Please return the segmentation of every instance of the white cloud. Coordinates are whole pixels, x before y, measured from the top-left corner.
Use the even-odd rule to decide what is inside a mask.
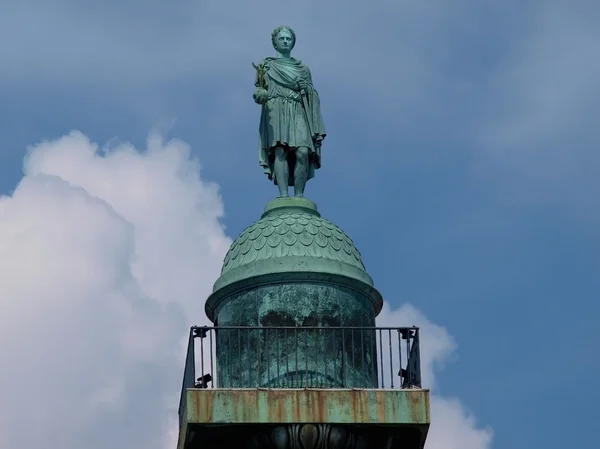
[[[30,149],[24,165],[24,177],[12,195],[0,198],[0,339],[0,397],[0,440],[2,446],[35,449],[39,447],[141,449],[174,447],[179,389],[183,365],[182,340],[190,323],[205,324],[203,304],[217,275],[225,252],[231,242],[218,222],[224,212],[217,188],[199,179],[199,163],[190,158],[188,146],[176,140],[165,141],[153,133],[144,152],[124,143],[101,149],[78,131],[58,139],[40,143]],[[459,402],[432,395],[432,425],[428,449],[489,449],[492,433],[479,427]],[[456,345],[446,330],[431,323],[411,305],[393,311],[386,305],[379,324],[415,324],[421,326],[424,385],[435,387],[436,370],[452,355]]]
[[[42,144],[28,155],[25,166],[25,176],[34,176],[41,173],[56,175],[107,203],[134,228],[135,258],[131,263],[133,274],[148,295],[164,303],[176,303],[184,306],[188,317],[194,321],[204,316],[204,299],[201,294],[207,291],[207,282],[216,279],[220,271],[220,263],[231,242],[224,234],[222,226],[218,220],[223,214],[223,208],[216,185],[204,182],[199,177],[199,162],[191,158],[189,146],[178,140],[164,142],[159,134],[154,133],[149,136],[147,152],[141,154],[129,143],[119,143],[111,147],[100,149],[80,133],[74,132],[58,140]]]
[[[42,143],[32,148],[24,166],[25,176],[11,196],[0,199],[0,337],[4,343],[0,349],[0,394],[2,398],[0,438],[6,447],[107,448],[157,448],[175,419],[182,368],[181,340],[190,322],[204,323],[203,303],[217,274],[229,241],[218,222],[223,210],[216,188],[199,180],[197,163],[190,159],[187,147],[178,141],[162,142],[158,136],[150,136],[147,151],[137,152],[126,143],[104,152],[78,132],[54,141]]]
[[[424,387],[431,389],[431,419],[432,423],[427,438],[426,449],[491,449],[493,435],[490,428],[479,426],[473,415],[467,411],[458,399],[445,397],[436,392],[436,375],[453,354],[457,346],[454,340],[446,329],[429,321],[424,315],[410,304],[406,304],[394,310],[386,303],[377,320],[378,326],[418,326],[420,330],[422,380]],[[384,346],[388,343],[384,339]]]

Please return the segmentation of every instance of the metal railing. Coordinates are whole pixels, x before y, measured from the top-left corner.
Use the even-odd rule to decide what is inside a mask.
[[[185,407],[185,392],[191,388],[421,388],[419,329],[415,327],[240,327],[235,326],[203,327],[194,326],[190,330],[179,410],[180,420]],[[201,376],[196,374],[198,368]],[[195,345],[197,338],[200,344]]]

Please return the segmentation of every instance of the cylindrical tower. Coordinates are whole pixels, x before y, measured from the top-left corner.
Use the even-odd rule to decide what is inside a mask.
[[[261,217],[238,236],[228,251],[220,274],[204,308],[214,326],[193,326],[190,331],[179,406],[180,429],[177,449],[213,449],[225,447],[250,449],[423,449],[429,423],[429,393],[421,386],[419,333],[416,327],[376,327],[375,319],[384,304],[370,277],[352,240],[337,226],[321,216],[315,203],[304,198],[305,185],[321,167],[322,145],[327,134],[321,114],[320,98],[307,65],[289,55],[297,38],[291,27],[279,26],[270,35],[277,56],[264,58],[258,65],[253,64],[256,71],[254,100],[260,107],[258,162],[269,180],[276,184],[280,196],[268,203]],[[290,199],[289,186],[295,190]]]
[[[375,331],[364,330],[375,326],[375,318],[382,308],[382,299],[365,269],[359,252],[350,238],[337,226],[319,215],[315,202],[302,198],[278,198],[268,203],[260,219],[245,229],[233,243],[225,258],[221,274],[206,304],[206,314],[218,329],[216,338],[217,384],[220,388],[281,387],[373,388],[378,386],[376,343]]]

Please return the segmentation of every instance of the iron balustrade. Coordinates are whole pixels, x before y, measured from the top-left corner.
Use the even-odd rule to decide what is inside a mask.
[[[269,326],[253,327],[233,326],[203,327],[195,326],[190,329],[179,409],[180,421],[185,408],[185,391],[194,388],[421,388],[419,329],[414,327],[301,327]],[[201,374],[197,378],[197,368]]]

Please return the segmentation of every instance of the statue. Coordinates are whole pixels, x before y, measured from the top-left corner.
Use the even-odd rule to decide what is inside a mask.
[[[317,92],[313,87],[310,69],[300,61],[290,56],[297,40],[294,32],[290,27],[281,26],[272,31],[272,42],[277,57],[267,57],[257,66],[253,64],[256,74],[254,101],[262,106],[259,129],[259,163],[264,169],[265,174],[278,186],[280,197],[288,197],[288,186],[294,186],[294,197],[303,197],[307,180],[314,177],[314,173],[321,165],[321,144],[326,134],[320,110],[320,100]]]

